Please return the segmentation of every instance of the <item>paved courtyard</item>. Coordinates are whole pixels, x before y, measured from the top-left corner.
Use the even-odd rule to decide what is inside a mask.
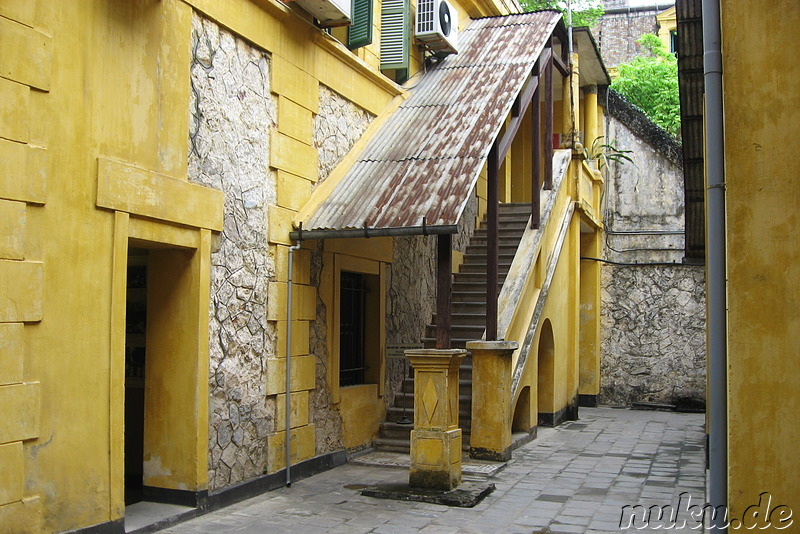
[[[540,428],[537,439],[516,450],[506,468],[485,480],[496,483],[496,490],[475,508],[451,508],[440,505],[384,500],[361,496],[358,488],[370,484],[407,481],[407,470],[391,467],[364,466],[351,463],[294,483],[290,488],[283,488],[171,527],[163,532],[182,533],[343,533],[350,534],[369,533],[396,534],[413,532],[430,533],[600,533],[621,532],[620,522],[623,505],[678,506],[681,492],[691,495],[691,505],[704,503],[704,415],[605,408],[581,408],[579,421],[571,422],[554,429]],[[680,528],[682,519],[692,519],[687,512],[679,511],[676,520]],[[696,532],[690,520],[685,529],[673,528],[673,532]],[[642,526],[644,508],[640,508],[636,526]],[[688,504],[684,493],[680,507],[685,510]],[[652,515],[648,530],[658,525]],[[629,513],[623,523],[627,524],[631,518]]]

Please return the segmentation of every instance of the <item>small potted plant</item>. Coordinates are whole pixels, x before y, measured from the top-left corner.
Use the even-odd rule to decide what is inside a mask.
[[[633,159],[626,154],[632,154],[632,150],[623,150],[616,147],[616,140],[612,140],[607,143],[603,142],[604,136],[600,136],[594,139],[590,147],[584,147],[583,151],[587,162],[590,166],[601,171],[612,161],[619,164],[623,164],[627,162],[633,163]]]

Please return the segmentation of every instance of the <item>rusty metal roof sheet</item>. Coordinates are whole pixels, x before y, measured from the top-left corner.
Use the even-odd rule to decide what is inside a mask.
[[[447,57],[432,70],[423,75],[417,85],[410,90],[411,95],[378,131],[357,160],[317,210],[302,225],[304,230],[336,230],[360,228],[405,228],[423,225],[423,217],[427,226],[456,226],[491,147],[543,48],[562,15],[552,11],[475,19],[460,35],[460,53]]]

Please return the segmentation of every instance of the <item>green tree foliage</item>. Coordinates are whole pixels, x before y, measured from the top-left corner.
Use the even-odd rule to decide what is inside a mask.
[[[678,137],[680,126],[680,108],[677,59],[674,55],[667,52],[658,37],[650,33],[641,37],[637,42],[642,46],[646,53],[630,62],[619,66],[619,76],[611,83],[611,88],[623,95],[632,103],[640,108],[657,124],[673,135]]]
[[[602,0],[572,0],[571,4],[572,12],[572,25],[576,27],[595,25],[604,12]],[[550,9],[559,11],[563,13],[565,25],[567,22],[567,4],[566,0],[520,0],[523,9],[528,12]]]

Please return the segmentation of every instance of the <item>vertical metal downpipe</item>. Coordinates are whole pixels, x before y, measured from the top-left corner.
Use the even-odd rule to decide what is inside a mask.
[[[300,242],[295,245],[289,247],[288,262],[287,312],[286,356],[285,391],[285,464],[286,486],[291,486],[291,441],[290,437],[291,423],[291,356],[292,324],[292,302],[293,280],[293,252],[300,249]]]
[[[708,502],[716,508],[728,505],[727,410],[727,336],[725,194],[723,108],[720,0],[702,0],[706,126],[705,131],[705,152],[707,175],[707,288],[709,360],[709,451]],[[711,525],[726,533],[725,518],[717,515]]]

